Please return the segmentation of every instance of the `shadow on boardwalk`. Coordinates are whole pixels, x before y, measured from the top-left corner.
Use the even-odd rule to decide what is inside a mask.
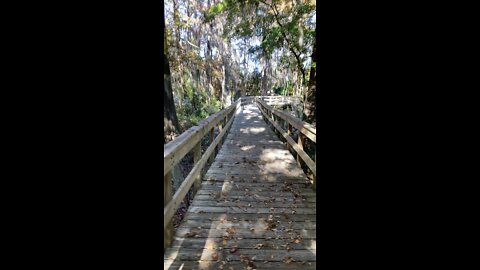
[[[220,151],[204,177],[202,187],[195,196],[186,216],[176,232],[172,246],[164,254],[164,269],[316,269],[316,194],[310,187],[310,183],[304,173],[286,147],[262,119],[260,110],[254,105],[247,105],[236,117]]]

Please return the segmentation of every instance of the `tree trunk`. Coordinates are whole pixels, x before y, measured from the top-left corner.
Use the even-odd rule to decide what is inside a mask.
[[[178,120],[175,107],[172,90],[171,77],[168,59],[164,53],[164,95],[163,93],[164,101],[164,132],[166,137],[168,141],[171,140],[173,135],[181,133],[181,129]]]
[[[313,51],[312,54],[312,66],[310,72],[310,77],[304,105],[304,113],[303,117],[305,122],[311,123],[315,122],[316,112],[316,104],[315,100],[316,90],[316,66],[313,65],[315,63],[316,65],[316,43],[314,43]]]

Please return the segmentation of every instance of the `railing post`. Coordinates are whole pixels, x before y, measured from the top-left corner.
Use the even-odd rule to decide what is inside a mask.
[[[164,180],[164,207],[171,201],[172,197],[172,184],[171,180],[172,176],[171,172],[169,172],[165,175]],[[167,226],[164,231],[164,249],[165,249],[171,245],[173,238],[173,222],[171,219],[169,223]]]
[[[274,115],[273,110],[271,113],[273,122],[275,123],[277,122],[277,118],[275,114]],[[280,136],[280,132],[277,129],[273,124],[272,122],[272,124],[273,128],[276,135],[279,136]]]
[[[222,138],[220,138],[219,142],[216,148],[215,153],[217,153],[217,155],[220,150],[222,142]],[[221,133],[223,129],[224,124],[224,120],[221,120],[219,123],[219,133]]]
[[[195,146],[193,151],[194,165],[195,166],[201,158],[201,141],[199,141],[196,146]],[[200,188],[201,184],[201,176],[202,178],[201,172],[195,181],[194,183],[193,194],[194,196]]]
[[[298,143],[299,148],[303,150],[303,145],[304,137],[303,139],[304,135],[299,131],[301,130],[298,130],[298,140],[297,145]],[[297,161],[301,168],[301,158],[299,154],[297,153],[296,155]]]
[[[313,189],[316,190],[316,175],[313,175]],[[315,154],[314,158],[315,164],[316,166],[316,151],[315,149]]]
[[[292,126],[291,124],[287,122],[288,126],[288,134],[291,138],[292,132]],[[292,148],[291,147],[289,143],[287,143],[287,148],[290,152]]]
[[[210,131],[210,136],[209,134],[210,140],[210,144],[212,144],[214,140],[214,127],[212,127]],[[210,164],[213,163],[215,156],[215,152],[214,150],[209,158],[209,162]]]

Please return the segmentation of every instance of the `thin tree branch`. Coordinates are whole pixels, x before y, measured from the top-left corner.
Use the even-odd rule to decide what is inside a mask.
[[[274,2],[273,5],[261,0],[258,1],[268,6],[272,9],[274,13],[274,17],[279,25],[282,31],[281,32],[283,36],[287,43],[289,49],[294,55],[297,61],[297,66],[302,74],[303,80],[304,82],[305,80],[305,72],[302,66],[302,63],[298,54],[295,52],[294,47],[291,42],[288,38],[284,30],[284,27],[280,21],[278,17],[279,14]]]

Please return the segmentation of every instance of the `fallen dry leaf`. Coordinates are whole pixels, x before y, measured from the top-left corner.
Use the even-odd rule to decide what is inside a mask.
[[[255,264],[251,261],[248,262],[248,267],[252,267],[249,269],[256,269],[257,268]]]
[[[266,246],[264,244],[260,243],[258,244],[253,248],[256,249],[260,249],[264,246]]]
[[[233,234],[236,233],[236,228],[234,227],[229,227],[231,228],[227,228],[226,230],[229,234]]]
[[[240,261],[245,262],[243,261],[249,262],[249,257],[244,255],[240,255]]]
[[[230,253],[234,253],[239,249],[237,248],[239,247],[235,246],[230,249]]]
[[[197,231],[192,230],[191,232],[185,234],[185,237],[192,237],[197,236],[199,232]]]
[[[287,264],[290,264],[291,262],[295,262],[295,261],[291,256],[287,256],[283,258],[283,262]]]
[[[213,253],[211,257],[212,257],[213,260],[218,260],[219,259],[219,255],[217,253]]]

